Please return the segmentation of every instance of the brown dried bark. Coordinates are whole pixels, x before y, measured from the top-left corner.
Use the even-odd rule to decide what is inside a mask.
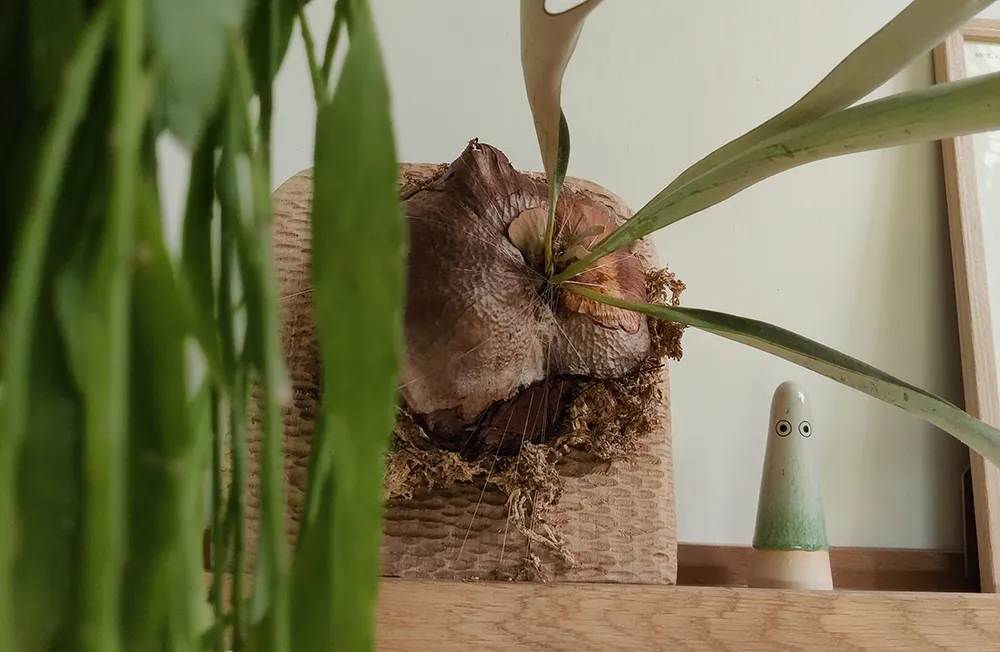
[[[537,264],[537,248],[531,245],[548,203],[548,188],[542,179],[515,170],[500,150],[474,140],[438,179],[426,183],[403,201],[410,237],[402,394],[407,406],[431,437],[447,448],[466,448],[469,438],[477,451],[480,426],[486,421],[489,436],[539,442],[545,438],[522,420],[512,420],[509,428],[497,422],[512,410],[497,405],[530,387],[529,398],[555,379],[582,378],[593,379],[622,377],[637,368],[650,351],[649,329],[644,316],[596,302],[551,285],[533,264]],[[554,248],[558,254],[572,254],[575,247],[588,247],[624,220],[590,192],[568,185],[557,203]],[[643,262],[635,251],[619,251],[601,260],[575,281],[624,298],[641,301],[646,298]],[[552,426],[563,401],[547,400],[548,414],[534,421]]]

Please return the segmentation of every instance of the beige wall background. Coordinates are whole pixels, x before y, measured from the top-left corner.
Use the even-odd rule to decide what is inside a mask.
[[[722,310],[777,323],[862,359],[954,402],[962,397],[954,300],[939,147],[932,143],[822,161],[766,181],[657,235],[661,259],[687,283],[684,305]],[[673,2],[658,0],[607,0],[589,18],[564,84],[564,108],[573,133],[570,172],[609,187],[637,209],[689,164],[794,102],[855,47],[905,6],[905,0],[846,0],[836,3],[801,3],[790,0]],[[752,536],[770,398],[780,381],[798,379],[810,394],[819,449],[829,538],[833,545],[960,548],[960,476],[968,459],[964,449],[946,435],[899,410],[785,362],[710,335],[688,331],[683,360],[672,366],[673,428],[679,539],[689,542],[748,544]],[[490,0],[372,0],[391,82],[400,157],[410,162],[449,162],[475,137],[501,148],[518,168],[541,168],[520,74],[517,2]],[[311,164],[314,108],[301,39],[297,33],[277,83],[272,173],[274,186]],[[873,97],[931,84],[931,57],[927,54],[874,93]],[[164,183],[175,208],[183,197],[184,157],[166,145]],[[323,41],[332,15],[332,0],[313,0],[308,11],[317,40]]]

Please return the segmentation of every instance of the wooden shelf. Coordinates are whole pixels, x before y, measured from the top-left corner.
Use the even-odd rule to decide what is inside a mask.
[[[948,592],[981,592],[975,577],[967,577],[964,554],[959,551],[881,548],[830,547],[830,560],[835,588],[854,590]],[[677,584],[684,586],[738,587],[746,585],[751,548],[747,546],[729,546],[681,543],[678,546],[678,571]]]
[[[1000,650],[1000,596],[987,594],[856,591],[803,592],[704,587],[673,587],[605,584],[457,582],[385,579],[380,588],[378,651],[383,652],[466,652],[476,650],[515,652],[658,651],[807,652],[889,650],[910,652],[950,650],[965,652]]]

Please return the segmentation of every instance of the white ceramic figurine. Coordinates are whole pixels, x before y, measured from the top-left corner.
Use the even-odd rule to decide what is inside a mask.
[[[788,380],[777,387],[772,398],[765,456],[762,472],[757,514],[748,582],[749,587],[813,590],[831,590],[833,586],[818,468],[815,453],[816,446],[808,397],[801,386]]]

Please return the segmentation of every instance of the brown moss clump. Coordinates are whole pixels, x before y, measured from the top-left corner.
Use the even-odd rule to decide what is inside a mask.
[[[667,359],[680,360],[682,355],[681,340],[683,325],[649,318],[648,322],[651,344],[648,354],[633,371],[619,378],[580,380],[553,430],[556,435],[543,442],[524,441],[512,449],[482,449],[474,452],[444,449],[429,437],[415,416],[402,405],[398,410],[395,431],[387,462],[386,489],[388,498],[412,498],[415,493],[440,490],[462,483],[472,483],[482,479],[486,486],[497,488],[508,497],[509,524],[528,539],[552,551],[569,568],[575,563],[559,533],[548,524],[546,517],[558,503],[564,488],[560,462],[581,454],[594,464],[595,470],[619,460],[626,460],[637,450],[643,436],[660,427],[660,414],[662,369]],[[646,290],[649,302],[664,305],[677,305],[685,285],[669,270],[653,268],[646,271]],[[492,579],[543,579],[539,559],[529,554],[518,570]]]

